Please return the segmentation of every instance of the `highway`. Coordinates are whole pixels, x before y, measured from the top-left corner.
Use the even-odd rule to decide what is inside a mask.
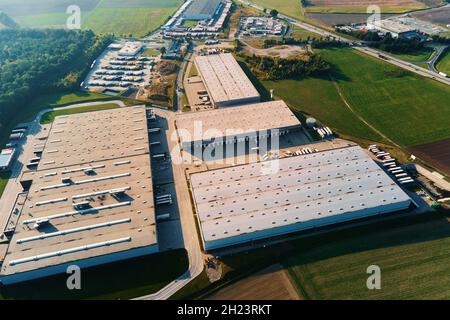
[[[450,86],[450,78],[447,78],[435,72],[417,66],[413,64],[394,57],[378,50],[364,46],[362,42],[355,42],[320,28],[292,18],[282,14],[278,14],[279,18],[283,19],[292,24],[300,27],[308,31],[316,33],[324,37],[331,37],[335,39],[349,44],[353,49],[371,56],[382,61],[387,62],[417,74],[437,81]],[[237,0],[240,2],[261,11],[267,10],[265,8],[243,0]],[[387,59],[382,59],[379,55],[387,57]]]

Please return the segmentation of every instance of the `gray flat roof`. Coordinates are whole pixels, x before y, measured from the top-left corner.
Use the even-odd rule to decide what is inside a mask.
[[[40,170],[91,162],[142,154],[149,152],[148,138],[145,111],[145,107],[132,107],[90,112],[88,116],[84,113],[56,117],[51,127],[38,168]]]
[[[191,175],[191,182],[203,239],[207,242],[303,222],[330,216],[335,216],[354,211],[408,201],[409,197],[358,145],[344,148],[324,151],[311,154],[208,171]],[[273,168],[278,168],[277,172],[270,173]]]
[[[395,33],[401,33],[408,32],[416,30],[415,28],[410,25],[401,22],[401,21],[389,19],[385,19],[383,20],[375,21],[373,24],[378,27],[382,28]]]
[[[222,0],[194,0],[192,4],[187,8],[184,14],[185,16],[198,15],[198,14],[203,15],[213,15],[217,9]]]
[[[76,153],[78,148],[63,149],[64,145],[58,145],[59,150],[67,150],[67,154],[73,158],[66,160],[70,164],[33,172],[27,172],[21,180],[33,180],[21,211],[2,266],[1,275],[12,274],[143,247],[156,246],[157,242],[149,148],[141,150],[139,154],[134,152],[115,155],[92,152],[90,162],[79,161]],[[140,123],[131,122],[144,128],[139,134],[145,137],[148,145],[148,140],[145,107],[132,107],[127,108],[81,114],[60,117],[56,117],[54,126],[59,129],[62,121],[76,128],[75,122],[90,123],[87,119],[115,119],[114,124],[120,127],[130,125],[130,119],[137,119]],[[95,146],[94,142],[99,136],[91,131],[87,134],[80,131],[67,131],[65,135],[57,136],[63,141],[79,141],[82,135],[85,139],[85,146]],[[40,228],[33,227],[38,220],[48,222]],[[54,146],[48,141],[43,154]],[[133,140],[133,134],[119,141]],[[101,120],[97,125],[102,132],[101,125],[105,122]],[[74,204],[82,205],[77,208]]]
[[[192,113],[187,113],[176,115],[176,122],[179,133],[180,139],[182,143],[190,143],[198,140],[198,135],[196,132],[201,125],[203,136],[203,140],[208,140],[223,137],[236,135],[238,133],[253,133],[258,131],[276,129],[288,128],[301,126],[300,122],[285,103],[281,100],[273,101],[228,108],[210,110]]]
[[[199,56],[195,58],[195,63],[213,102],[216,103],[221,103],[246,99],[257,99],[261,97],[258,92],[237,62],[231,53],[225,53],[223,54],[219,54],[203,56]]]

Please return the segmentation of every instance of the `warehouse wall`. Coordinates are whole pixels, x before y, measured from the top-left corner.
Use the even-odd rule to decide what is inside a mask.
[[[63,273],[66,273],[67,267],[71,265],[75,265],[81,268],[81,269],[90,267],[109,263],[133,258],[150,254],[157,253],[159,250],[158,244],[154,245],[115,253],[86,259],[62,264],[45,268],[38,269],[20,273],[0,276],[0,281],[3,285],[7,285],[26,281],[45,277]]]
[[[202,237],[205,250],[211,250],[244,243],[252,241],[286,234],[295,232],[339,223],[362,218],[388,213],[407,209],[410,205],[411,201],[407,200],[405,201],[391,204],[374,208],[370,208],[342,214],[309,221],[255,232],[243,234],[238,236],[210,241],[205,242]]]

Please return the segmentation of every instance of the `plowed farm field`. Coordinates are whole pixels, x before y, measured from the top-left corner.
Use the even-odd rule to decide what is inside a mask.
[[[375,5],[380,7],[382,13],[397,13],[420,9],[427,8],[425,4],[418,1],[412,0],[343,0],[310,0],[309,5],[305,7],[307,12],[328,13],[363,13],[367,12],[367,8],[372,5]]]

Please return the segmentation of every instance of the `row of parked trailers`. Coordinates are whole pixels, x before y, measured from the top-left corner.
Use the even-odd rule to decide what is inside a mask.
[[[314,127],[315,131],[320,135],[322,139],[333,136],[333,133],[329,127]]]
[[[381,161],[383,166],[387,172],[394,176],[398,182],[402,185],[406,185],[415,182],[397,163],[395,158],[391,157],[390,153],[384,151],[379,148],[375,145],[370,145],[368,149],[370,151]]]

